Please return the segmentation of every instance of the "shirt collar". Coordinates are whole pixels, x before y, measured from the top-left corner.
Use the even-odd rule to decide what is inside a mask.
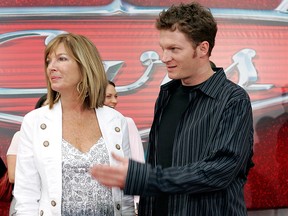
[[[221,87],[225,81],[227,79],[224,71],[223,68],[214,68],[215,73],[207,80],[198,86],[200,87],[196,88],[198,89],[205,94],[213,98],[216,98],[218,94],[221,89]]]
[[[215,74],[212,75],[209,79],[198,85],[195,89],[199,90],[203,93],[210,97],[215,98],[217,97],[219,90],[220,92],[221,87],[225,81],[227,79],[224,71],[223,68],[214,68]],[[165,91],[166,90],[172,90],[176,88],[180,85],[181,85],[181,80],[173,80],[161,86],[161,89]]]

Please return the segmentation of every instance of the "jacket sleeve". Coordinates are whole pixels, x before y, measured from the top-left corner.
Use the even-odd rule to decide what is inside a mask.
[[[33,147],[33,116],[29,112],[24,118],[22,124],[20,132],[20,137],[18,147],[16,167],[15,178],[14,195],[17,201],[15,207],[17,211],[17,215],[25,216],[25,215],[29,216],[38,215],[39,204],[38,200],[40,199],[40,178],[36,167],[35,162]]]
[[[246,180],[246,176],[252,162],[251,159],[253,152],[253,128],[251,104],[249,100],[238,100],[231,104],[224,110],[216,132],[209,144],[211,149],[209,154],[198,161],[183,166],[171,167],[163,169],[159,166],[153,167],[148,164],[143,164],[130,160],[124,192],[126,194],[138,194],[144,196],[152,196],[163,193],[168,194],[192,194],[208,192],[220,190],[227,188],[231,183],[237,179],[242,185]]]
[[[133,119],[131,118],[126,117],[127,123],[128,124],[129,138],[131,153],[131,158],[137,161],[141,162],[145,162],[143,146],[141,138],[139,132],[135,123]]]

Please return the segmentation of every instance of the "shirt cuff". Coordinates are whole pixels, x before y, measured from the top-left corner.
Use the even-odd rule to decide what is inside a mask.
[[[149,164],[145,164],[140,162],[135,161],[130,159],[129,162],[126,180],[124,191],[124,194],[129,195],[142,195],[144,192],[147,185],[148,180],[149,176],[149,169],[151,169],[151,167]]]

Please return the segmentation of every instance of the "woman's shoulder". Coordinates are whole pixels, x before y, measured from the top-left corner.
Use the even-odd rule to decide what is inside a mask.
[[[136,125],[133,119],[130,117],[125,116],[127,123],[132,125]]]
[[[49,107],[50,106],[46,105],[45,106],[35,109],[32,110],[27,113],[24,117],[25,118],[33,118],[38,115],[40,115],[44,113],[47,113],[48,109],[49,111]]]

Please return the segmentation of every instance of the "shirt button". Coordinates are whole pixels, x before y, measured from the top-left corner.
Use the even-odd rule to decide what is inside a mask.
[[[119,127],[115,127],[115,131],[118,132],[120,132],[120,128]]]
[[[116,206],[117,210],[120,210],[121,207],[120,204],[117,204]]]
[[[53,200],[52,199],[51,204],[54,208],[56,206],[56,202]]]
[[[44,123],[43,122],[40,126],[41,129],[44,130],[47,128],[46,124]]]
[[[119,144],[116,144],[115,146],[117,150],[120,150],[121,148]]]
[[[44,147],[48,147],[49,145],[49,141],[44,141],[43,144]]]
[[[44,215],[44,211],[42,209],[40,212],[40,216],[43,216]]]

